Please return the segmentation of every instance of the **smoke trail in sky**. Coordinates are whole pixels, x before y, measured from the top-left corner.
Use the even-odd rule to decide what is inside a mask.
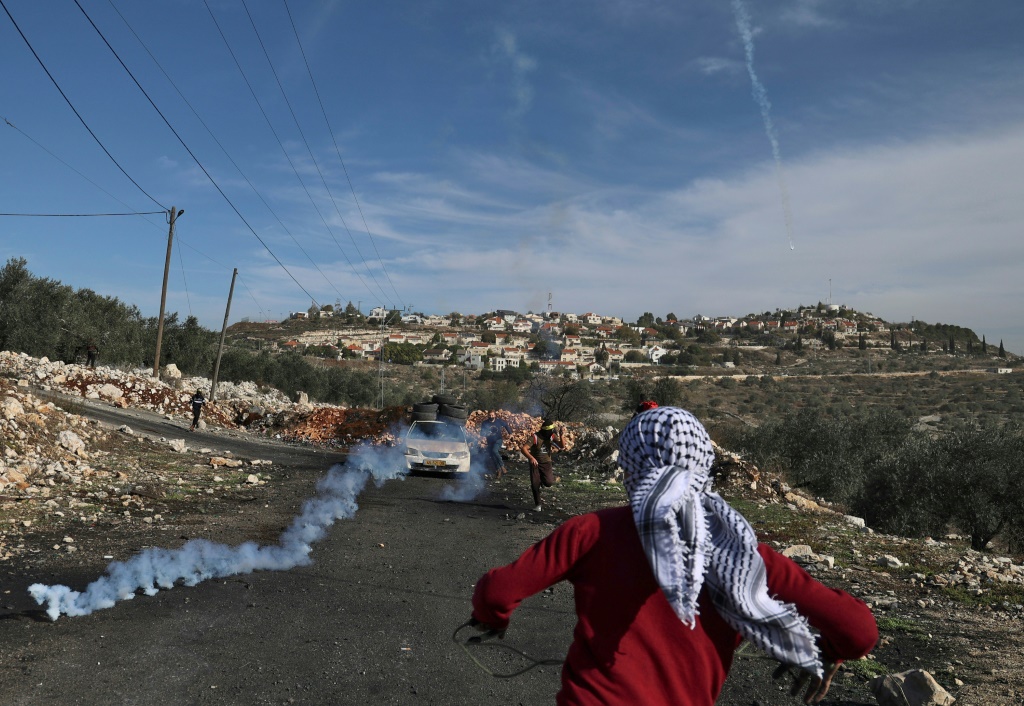
[[[261,546],[253,542],[230,546],[201,539],[189,541],[178,549],[148,548],[125,562],[115,561],[107,567],[105,575],[93,582],[81,593],[62,585],[33,584],[28,591],[40,605],[47,604],[47,614],[54,621],[63,613],[69,616],[84,616],[96,610],[113,607],[117,601],[134,598],[136,591],[141,590],[147,595],[154,595],[161,589],[170,589],[179,581],[188,586],[196,585],[203,580],[247,573],[258,570],[285,570],[310,563],[311,544],[321,539],[336,520],[351,518],[357,510],[356,498],[371,477],[379,488],[386,480],[403,477],[407,472],[401,448],[364,445],[353,450],[344,465],[336,465],[316,484],[317,494],[305,501],[300,512],[280,537],[277,545]]]
[[[758,78],[754,66],[754,47],[750,16],[741,0],[732,0],[732,6],[737,26],[745,48],[746,64],[752,87],[752,94],[759,106],[766,133],[771,145],[772,152],[776,167],[776,173],[783,205],[785,223],[790,249],[794,250],[792,216],[789,193],[784,176],[780,149],[771,113],[771,105],[765,88]]]

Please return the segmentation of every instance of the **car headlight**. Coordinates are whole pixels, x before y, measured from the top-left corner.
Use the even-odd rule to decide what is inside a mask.
[[[456,451],[451,454],[452,458],[464,459],[470,457],[470,451]]]
[[[412,447],[407,447],[404,453],[408,456],[415,456],[422,455],[420,451]]]

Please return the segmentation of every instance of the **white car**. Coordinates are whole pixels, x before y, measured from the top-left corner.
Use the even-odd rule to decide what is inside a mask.
[[[404,453],[408,471],[415,472],[467,473],[470,469],[470,449],[464,429],[460,426],[438,421],[414,421],[405,435]]]

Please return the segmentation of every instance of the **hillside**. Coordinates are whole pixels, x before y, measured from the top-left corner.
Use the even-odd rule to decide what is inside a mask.
[[[259,512],[260,503],[270,503],[293,481],[273,450],[239,457],[222,449],[246,435],[227,411],[260,408],[287,421],[281,428],[302,429],[303,418],[315,427],[322,422],[317,414],[334,408],[294,404],[246,385],[229,391],[241,394],[211,409],[212,444],[205,437],[197,449],[191,446],[177,385],[111,369],[68,366],[4,353],[0,357],[0,396],[5,440],[0,511],[8,523],[0,535],[0,561],[10,570],[28,566],[35,574],[95,566],[106,555],[121,556],[143,536],[164,544],[167,532],[245,538],[246,526],[233,507]],[[844,666],[836,693],[863,699],[869,677],[914,668],[927,669],[964,703],[1009,704],[1024,690],[1019,624],[1024,615],[1024,571],[1019,556],[972,552],[964,537],[955,535],[913,540],[871,532],[837,508],[794,491],[779,477],[720,449],[717,486],[752,521],[764,541],[794,556],[823,580],[860,596],[875,609],[883,638],[872,658]],[[624,501],[612,455],[614,429],[583,426],[574,427],[575,445],[559,465],[563,481],[550,491],[550,506],[545,516],[520,515],[524,522],[558,522],[571,515]],[[137,410],[168,421],[169,439],[91,422],[81,414],[104,400],[127,411]],[[516,508],[530,503],[518,461],[513,475],[487,484],[486,492]],[[741,698],[743,685],[731,680],[726,693]],[[926,382],[961,378],[953,375],[920,379]]]

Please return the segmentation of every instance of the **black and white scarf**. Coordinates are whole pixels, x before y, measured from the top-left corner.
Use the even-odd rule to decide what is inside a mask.
[[[659,585],[681,622],[694,628],[699,593],[705,584],[713,603],[726,622],[757,647],[777,660],[822,675],[820,652],[807,623],[793,605],[781,603],[769,595],[764,561],[757,551],[757,537],[748,521],[711,490],[710,471],[715,454],[707,431],[692,414],[679,408],[661,407],[638,414],[621,434],[619,464],[625,472],[624,481],[643,548]]]

